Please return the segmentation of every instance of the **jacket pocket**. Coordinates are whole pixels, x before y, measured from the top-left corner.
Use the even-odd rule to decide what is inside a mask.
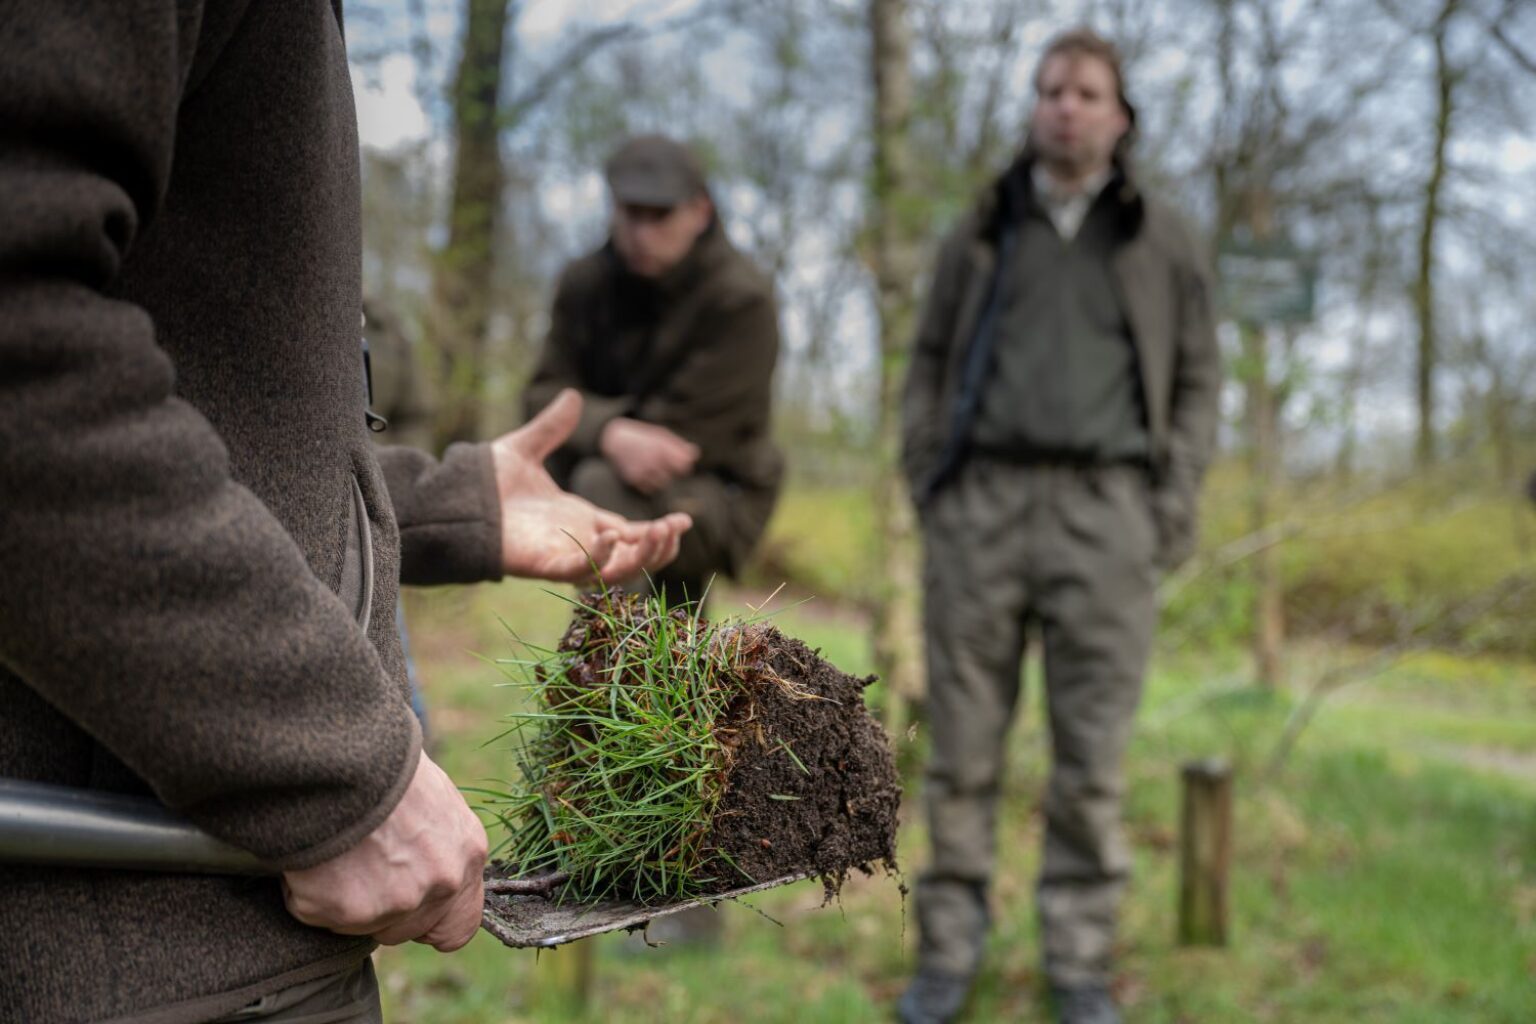
[[[351,497],[341,577],[337,592],[339,597],[357,621],[362,631],[366,634],[370,622],[375,580],[373,541],[366,503],[359,483],[355,475],[349,476]]]
[[[1151,491],[1151,508],[1157,534],[1157,551],[1155,560],[1158,568],[1170,573],[1185,563],[1194,553],[1198,530],[1194,496],[1175,486],[1165,485]]]

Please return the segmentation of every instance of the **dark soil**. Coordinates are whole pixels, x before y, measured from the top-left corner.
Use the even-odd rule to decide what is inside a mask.
[[[821,876],[831,896],[854,867],[871,874],[876,863],[895,870],[895,840],[901,787],[886,735],[864,706],[863,691],[876,677],[857,679],[837,669],[799,641],[766,626],[752,626],[755,664],[743,674],[751,696],[733,706],[720,732],[738,738],[726,788],[715,817],[712,845],[726,855],[712,873],[740,884],[762,882],[801,872]]]
[[[839,670],[802,643],[763,623],[723,627],[718,639],[737,651],[734,672],[719,684],[733,695],[713,731],[723,746],[723,791],[713,819],[698,845],[703,859],[695,877],[715,880],[707,890],[722,892],[795,875],[820,876],[830,898],[854,868],[871,875],[878,864],[893,872],[900,784],[887,736],[865,707],[862,692],[876,677],[856,678]],[[567,667],[567,680],[577,686],[590,686],[606,676],[605,653],[592,661],[589,652],[608,650],[602,639],[607,631],[587,608],[581,608],[561,640],[559,650],[580,659]],[[654,609],[636,596],[611,592],[603,607],[621,607],[626,615],[643,615]],[[687,623],[689,611],[677,607],[667,612],[676,622]],[[590,595],[583,603],[593,608],[599,598]]]

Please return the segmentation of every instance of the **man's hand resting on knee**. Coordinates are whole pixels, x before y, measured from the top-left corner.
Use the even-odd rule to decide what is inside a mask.
[[[601,452],[624,482],[645,494],[655,494],[693,472],[700,456],[700,448],[665,427],[629,418],[620,417],[607,422],[598,441]]]
[[[358,845],[325,863],[282,875],[287,910],[302,922],[348,935],[370,935],[385,946],[416,940],[446,952],[460,948],[474,936],[481,920],[483,901],[483,871],[489,847],[485,830],[450,779],[423,753],[414,776],[398,805],[384,821]]]

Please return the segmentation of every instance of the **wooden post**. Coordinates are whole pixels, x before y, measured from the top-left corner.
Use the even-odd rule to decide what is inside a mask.
[[[587,939],[552,949],[540,950],[540,958],[548,958],[545,976],[547,983],[543,990],[549,994],[541,1003],[548,1008],[557,1008],[567,1013],[578,1016],[584,1013],[589,1005],[595,974],[595,942]]]
[[[1182,769],[1183,791],[1181,834],[1181,869],[1178,926],[1178,940],[1181,945],[1201,945],[1224,946],[1228,942],[1229,877],[1232,831],[1232,773],[1229,765],[1219,758],[1187,763]]]

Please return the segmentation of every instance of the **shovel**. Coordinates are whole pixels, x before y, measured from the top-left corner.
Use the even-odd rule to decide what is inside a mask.
[[[278,874],[248,851],[221,841],[148,798],[0,778],[0,863],[22,863],[62,867],[261,876]],[[658,904],[612,901],[588,904],[553,899],[563,875],[512,879],[494,864],[486,872],[486,896],[481,927],[510,948],[549,948],[610,931],[642,929],[652,920],[697,907],[746,896],[809,877],[804,873],[692,899]]]

